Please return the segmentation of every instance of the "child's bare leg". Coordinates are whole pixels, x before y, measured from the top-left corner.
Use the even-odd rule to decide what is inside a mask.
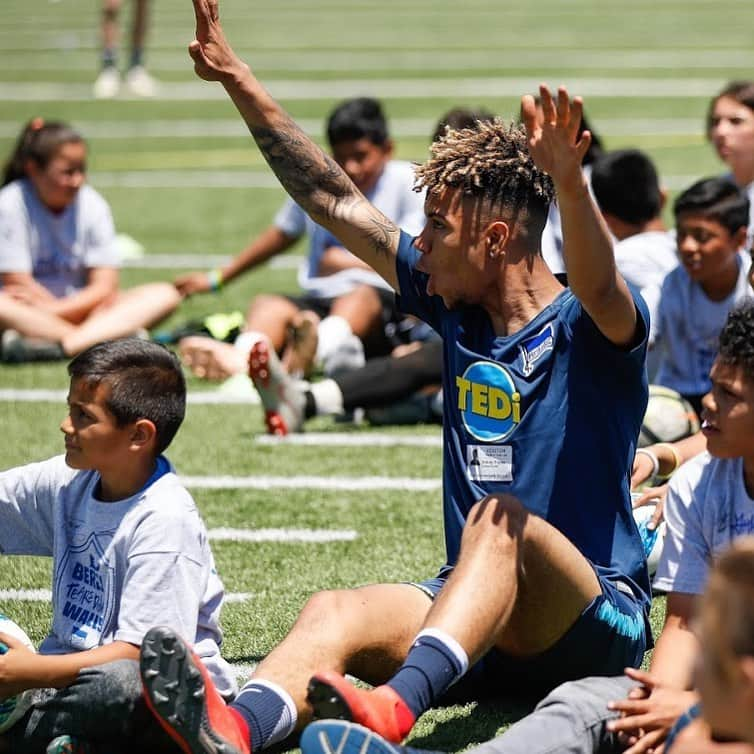
[[[169,315],[180,304],[181,296],[171,283],[150,283],[120,293],[112,305],[96,310],[78,327],[61,339],[64,351],[71,356],[96,343],[106,340],[132,335],[142,328],[149,328]]]

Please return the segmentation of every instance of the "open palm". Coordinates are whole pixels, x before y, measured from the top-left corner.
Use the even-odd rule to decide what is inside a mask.
[[[559,189],[579,188],[583,182],[581,171],[582,160],[591,142],[591,135],[587,130],[579,136],[583,108],[581,99],[577,97],[571,101],[565,87],[559,87],[556,100],[546,85],[542,84],[540,88],[542,119],[540,119],[534,98],[529,94],[522,98],[522,115],[528,138],[529,151],[536,165],[551,176]]]

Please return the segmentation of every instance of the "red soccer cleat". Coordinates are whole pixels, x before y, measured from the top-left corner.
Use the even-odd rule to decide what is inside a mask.
[[[301,431],[304,419],[305,394],[285,370],[267,338],[263,337],[254,343],[250,351],[248,364],[249,374],[259,394],[265,413],[265,421],[269,434],[283,436],[293,432]]]
[[[356,687],[339,674],[331,671],[324,671],[313,676],[309,683],[307,698],[313,709],[315,718],[323,719],[332,718],[352,721],[372,730],[390,742],[399,743],[408,735],[415,721],[414,715],[400,696],[390,686],[382,685],[368,691]]]
[[[148,631],[142,643],[140,655],[140,671],[143,687],[143,694],[147,705],[160,724],[186,754],[251,754],[250,744],[245,738],[234,715],[216,689],[203,663],[191,650],[188,644],[169,627],[155,627]]]

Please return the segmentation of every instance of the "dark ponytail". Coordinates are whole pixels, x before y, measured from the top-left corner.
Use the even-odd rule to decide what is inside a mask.
[[[28,122],[22,131],[10,156],[3,169],[2,186],[26,176],[26,164],[30,159],[42,168],[46,167],[59,147],[64,144],[73,143],[84,143],[84,139],[78,132],[68,125],[62,122],[53,121],[48,122],[38,117]]]

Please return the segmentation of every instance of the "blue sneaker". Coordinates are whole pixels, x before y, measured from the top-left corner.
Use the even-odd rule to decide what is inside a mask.
[[[432,752],[394,744],[385,739],[367,728],[355,723],[343,720],[328,719],[314,722],[308,725],[304,730],[300,739],[300,746],[303,754],[441,754],[438,752]]]

